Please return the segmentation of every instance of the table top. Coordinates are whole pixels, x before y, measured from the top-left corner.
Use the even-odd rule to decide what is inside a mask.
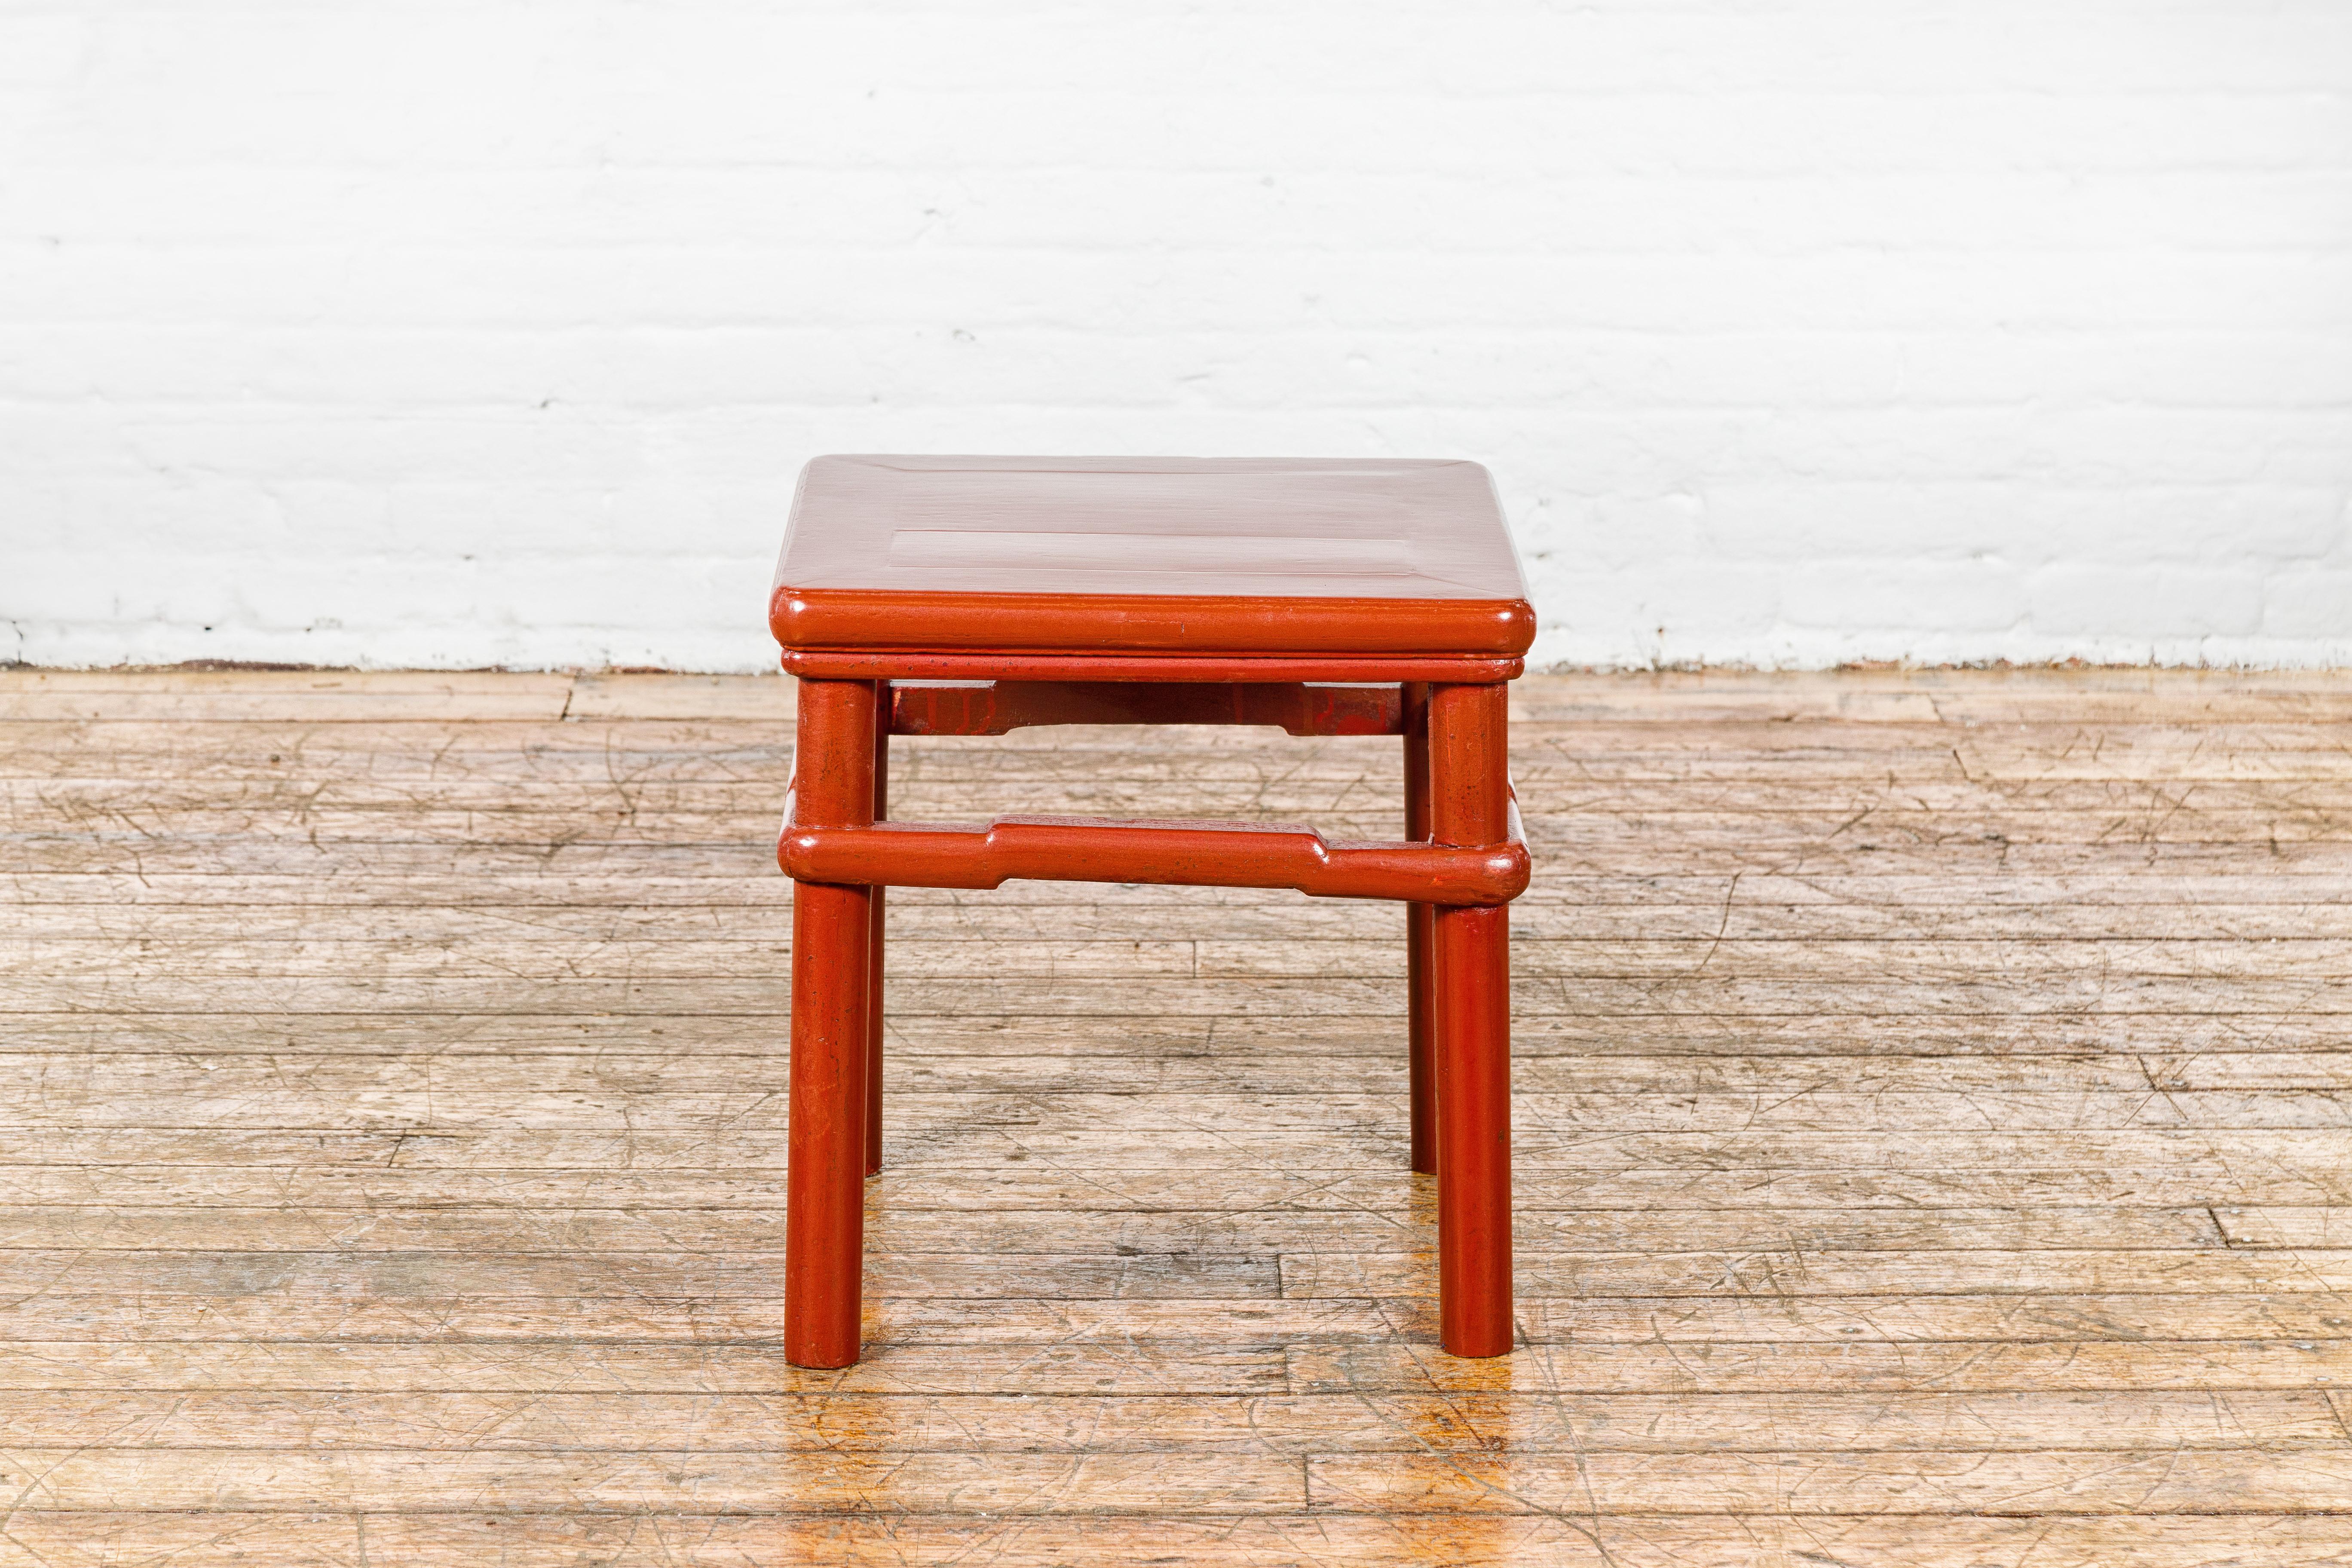
[[[1487,471],[1475,462],[1258,458],[823,456],[807,464],[794,506],[776,581],[802,589],[1409,598],[1522,599],[1527,593]]]
[[[982,621],[990,645],[1030,648],[1203,650],[1266,653],[1346,646],[1366,651],[1520,652],[1533,631],[1525,583],[1486,469],[1467,460],[824,456],[804,468],[776,575],[771,622],[785,647],[973,646]]]

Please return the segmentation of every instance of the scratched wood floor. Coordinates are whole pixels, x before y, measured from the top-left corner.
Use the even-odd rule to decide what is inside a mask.
[[[894,896],[887,1174],[872,1186],[869,1361],[847,1373],[798,1373],[779,1353],[789,895],[770,858],[792,748],[782,679],[284,674],[52,675],[0,672],[0,1564],[1348,1563],[2088,1565],[2352,1564],[2352,676],[1960,673],[1547,679],[1520,686],[1514,764],[1539,872],[1516,919],[1521,1351],[1507,1362],[1455,1363],[1433,1352],[1432,1193],[1404,1172],[1401,914],[1279,894],[1057,885]],[[1226,731],[1071,730],[897,744],[900,813],[961,819],[1015,809],[1309,819],[1348,837],[1396,832],[1395,744]]]

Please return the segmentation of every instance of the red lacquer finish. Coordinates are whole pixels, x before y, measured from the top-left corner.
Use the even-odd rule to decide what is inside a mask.
[[[1434,915],[1435,1059],[1439,1194],[1441,1341],[1455,1356],[1482,1357],[1507,1353],[1512,1342],[1508,919],[1507,908],[1440,908]],[[1507,830],[1512,815],[1506,773],[1507,708],[1503,687],[1435,688],[1429,707],[1433,837],[1440,844],[1480,842]]]
[[[1415,1173],[1434,1174],[1437,1169],[1433,1043],[1435,1038],[1433,959],[1434,906],[1425,900],[1406,903],[1409,1057],[1410,1166]],[[1422,682],[1401,687],[1403,746],[1403,795],[1406,839],[1424,843],[1431,837],[1428,722],[1429,687]]]
[[[779,862],[788,874],[802,880],[992,890],[1007,880],[1032,879],[1293,889],[1314,896],[1422,900],[1444,907],[1506,903],[1524,890],[1531,868],[1523,840],[1514,837],[1482,846],[1328,843],[1311,827],[1242,826],[1215,820],[1193,822],[1041,817],[1004,818],[981,826],[888,823],[856,829],[810,826],[795,814],[780,836]]]
[[[781,659],[784,672],[802,678],[861,679],[1055,681],[1060,682],[1490,682],[1515,679],[1524,671],[1521,659],[1428,656],[1345,656],[1296,657],[1246,654],[1057,655],[1025,653],[940,653],[919,650],[788,650]]]
[[[868,1019],[868,1047],[866,1069],[865,1171],[870,1177],[882,1170],[885,942],[885,887],[877,884],[870,889]],[[887,816],[890,721],[893,702],[890,682],[876,682],[873,818],[878,822]]]
[[[866,1169],[872,897],[869,888],[803,880],[794,889],[784,1329],[786,1356],[795,1365],[821,1368],[846,1366],[858,1360],[862,1262],[863,1179]],[[873,811],[876,694],[868,682],[801,682],[793,810],[799,816],[831,824],[859,826],[869,822]]]
[[[1478,464],[1440,460],[1142,458],[1104,458],[843,455],[815,458],[804,470],[771,598],[771,628],[789,648],[902,648],[1084,653],[1174,651],[1520,656],[1536,626],[1489,478]]]
[[[1465,463],[1294,459],[841,458],[818,459],[805,470],[772,603],[772,625],[801,684],[797,774],[777,853],[795,889],[785,1341],[795,1365],[837,1368],[858,1358],[864,1176],[882,1166],[884,889],[891,885],[984,889],[1020,878],[1294,889],[1315,896],[1391,899],[1407,905],[1412,1168],[1439,1180],[1440,1337],[1454,1355],[1496,1356],[1511,1349],[1508,901],[1527,887],[1530,864],[1505,772],[1506,691],[1535,626],[1485,470]],[[1271,724],[1297,736],[1401,736],[1405,773],[1405,841],[1334,844],[1306,826],[1015,816],[971,826],[888,822],[889,735],[989,736],[1032,725]]]
[[[1534,637],[1534,613],[1524,601],[1323,599],[1286,603],[1245,598],[824,591],[781,588],[772,603],[771,626],[780,640],[808,647],[904,647],[911,628],[923,627],[925,646],[939,648],[1003,648],[1036,652],[1056,649],[1218,652],[1279,642],[1298,654],[1476,654],[1512,658],[1524,653]]]
[[[998,681],[983,686],[928,686],[902,684],[896,688],[891,723],[893,732],[914,735],[999,735],[1024,727],[1076,724],[1189,724],[1277,726],[1295,736],[1399,734],[1403,721],[1397,689],[1284,682],[1279,684]]]

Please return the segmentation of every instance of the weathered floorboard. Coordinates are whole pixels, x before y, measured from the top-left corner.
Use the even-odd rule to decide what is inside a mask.
[[[1515,915],[1520,1351],[1506,1363],[1456,1363],[1434,1352],[1433,1194],[1404,1170],[1402,919],[1394,909],[1258,890],[1042,884],[894,895],[887,1173],[871,1184],[869,1360],[844,1373],[789,1368],[779,1346],[790,897],[772,848],[793,742],[790,686],[776,678],[297,672],[0,672],[0,1468],[10,1500],[0,1567],[123,1564],[1314,1563],[2261,1565],[2352,1564],[2352,676],[2092,670],[1544,678],[1515,688],[1514,770],[1538,872]],[[899,814],[949,820],[1042,811],[1303,819],[1341,837],[1399,832],[1393,742],[1102,727],[893,743]]]

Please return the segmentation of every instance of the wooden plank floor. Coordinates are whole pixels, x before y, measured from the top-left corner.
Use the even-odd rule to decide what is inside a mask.
[[[1050,885],[894,896],[888,1173],[872,1185],[869,1361],[846,1373],[796,1372],[779,1354],[789,896],[771,853],[790,757],[789,687],[777,679],[286,674],[0,675],[0,1564],[1343,1563],[2119,1565],[2352,1564],[2352,677],[2107,673],[1563,678],[1521,684],[1514,764],[1539,870],[1516,925],[1521,1351],[1470,1363],[1433,1352],[1432,1193],[1405,1172],[1400,913],[1254,892]],[[1351,836],[1397,831],[1395,744],[1226,731],[1070,730],[896,744],[901,815],[962,817],[1015,809],[1309,819]]]

